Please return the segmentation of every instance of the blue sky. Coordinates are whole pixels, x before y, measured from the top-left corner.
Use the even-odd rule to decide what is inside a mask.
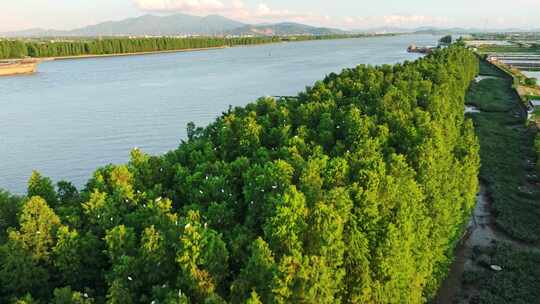
[[[158,14],[166,14],[179,12],[198,15],[219,14],[249,23],[287,21],[296,21],[315,25],[330,26],[350,29],[383,26],[415,27],[431,25],[445,27],[455,26],[489,28],[518,27],[527,29],[540,28],[540,0],[446,0],[442,1],[430,0],[283,0],[1,0],[0,9],[0,32],[37,27],[60,29],[69,29],[109,20],[117,20],[149,13]]]

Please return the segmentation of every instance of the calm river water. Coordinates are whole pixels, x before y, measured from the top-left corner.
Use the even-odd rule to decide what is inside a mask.
[[[360,64],[376,64],[393,63],[416,59],[419,55],[405,52],[409,44],[434,45],[439,37],[428,35],[406,35],[402,36],[302,42],[184,53],[46,62],[39,66],[39,73],[31,76],[0,78],[0,187],[16,193],[23,193],[32,170],[37,170],[56,181],[63,179],[74,182],[78,186],[82,186],[96,168],[111,163],[127,162],[131,148],[137,147],[150,154],[159,154],[175,148],[186,135],[185,126],[190,120],[201,126],[206,125],[230,106],[243,105],[267,95],[294,95],[329,73]]]

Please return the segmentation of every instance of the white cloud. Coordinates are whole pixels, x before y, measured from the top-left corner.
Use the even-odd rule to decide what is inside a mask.
[[[386,25],[403,26],[408,26],[429,25],[440,25],[448,23],[448,18],[444,17],[438,17],[418,15],[390,15],[382,17]]]
[[[271,14],[273,13],[269,7],[265,4],[260,4],[258,7],[257,13],[265,15]]]
[[[259,5],[255,11],[251,12],[251,17],[255,19],[265,20],[272,21],[286,21],[309,22],[316,22],[321,21],[322,17],[309,12],[305,13],[301,13],[284,9],[285,10],[271,9],[268,5],[263,3]]]
[[[211,14],[220,14],[231,18],[253,23],[262,22],[272,22],[287,21],[304,22],[312,24],[321,25],[328,23],[332,19],[328,16],[320,16],[309,12],[305,13],[296,12],[286,9],[277,9],[271,8],[267,3],[261,3],[256,7],[252,8],[248,8],[242,0],[134,0],[139,9],[150,12],[182,12],[200,15]]]
[[[169,12],[182,12],[200,15],[211,14],[218,14],[241,21],[252,23],[269,22],[279,22],[286,21],[299,22],[319,26],[339,27],[349,29],[357,29],[381,26],[413,27],[426,25],[441,26],[448,25],[448,19],[443,17],[426,16],[418,15],[393,15],[370,17],[334,17],[307,12],[299,12],[286,9],[276,9],[271,7],[265,3],[260,3],[258,6],[250,8],[241,0],[134,0],[139,8],[144,11]]]
[[[204,13],[219,12],[226,8],[225,7],[224,3],[218,0],[134,0],[139,8],[146,11],[181,11],[195,13]]]
[[[244,3],[240,0],[233,0],[231,3],[231,8],[236,9],[244,9],[245,7]]]
[[[363,17],[346,17],[343,19],[343,23],[346,28],[361,28],[385,26],[399,27],[410,28],[422,26],[447,26],[451,23],[448,17],[444,17],[417,15],[387,15],[383,16]]]

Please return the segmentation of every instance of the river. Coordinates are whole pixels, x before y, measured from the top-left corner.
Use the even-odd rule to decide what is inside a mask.
[[[435,45],[439,37],[428,35],[402,35],[404,36],[299,42],[192,52],[121,57],[42,62],[36,75],[0,78],[0,187],[15,193],[23,193],[32,170],[37,170],[56,181],[69,180],[81,187],[96,168],[111,163],[122,163],[128,160],[130,150],[135,147],[152,154],[159,154],[175,148],[186,135],[185,125],[192,120],[200,127],[208,124],[230,106],[244,105],[265,95],[294,95],[329,73],[360,64],[388,64],[417,59],[420,55],[406,53],[408,44]]]

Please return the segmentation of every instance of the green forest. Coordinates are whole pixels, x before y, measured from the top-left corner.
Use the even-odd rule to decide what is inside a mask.
[[[370,66],[361,65],[326,77],[294,98],[262,98],[244,107],[230,108],[207,127],[187,126],[188,137],[177,149],[160,156],[151,156],[135,148],[128,164],[99,167],[80,191],[64,180],[56,183],[34,171],[28,182],[27,195],[19,196],[0,191],[0,302],[15,303],[345,303],[424,303],[433,298],[453,259],[453,252],[470,217],[478,189],[479,147],[472,122],[464,117],[464,101],[467,88],[478,72],[478,60],[474,54],[460,46],[452,46],[415,61],[396,65]]]
[[[178,50],[219,47],[227,47],[273,43],[280,42],[348,38],[361,37],[364,35],[327,35],[325,36],[261,37],[240,37],[236,38],[202,37],[176,38],[169,37],[155,38],[118,38],[58,40],[45,41],[33,40],[26,41],[18,40],[0,40],[0,59],[11,59],[29,57],[41,58],[46,57],[59,57],[89,55],[104,55]]]

